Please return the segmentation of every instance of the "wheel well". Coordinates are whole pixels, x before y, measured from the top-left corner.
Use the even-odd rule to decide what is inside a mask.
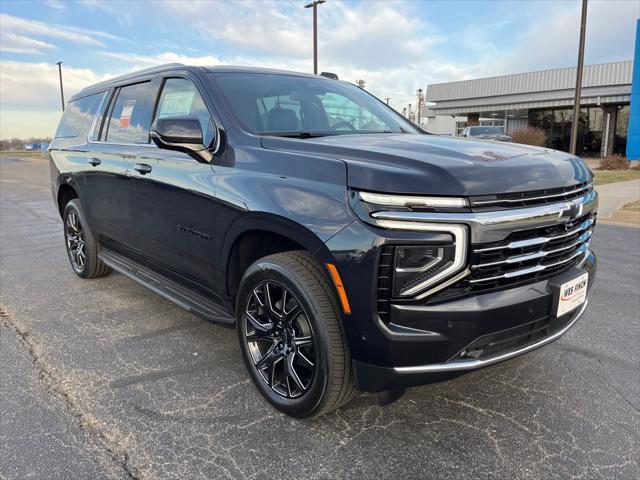
[[[68,202],[73,199],[78,197],[78,195],[74,188],[66,184],[60,186],[58,193],[58,204],[61,217]]]
[[[253,230],[244,233],[237,239],[231,249],[228,263],[227,276],[227,289],[230,297],[234,298],[243,275],[250,265],[259,259],[272,254],[295,250],[306,250],[302,245],[282,235],[267,231],[257,230]]]

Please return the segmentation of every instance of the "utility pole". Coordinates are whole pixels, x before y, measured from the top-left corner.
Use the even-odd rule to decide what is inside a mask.
[[[576,74],[576,81],[573,116],[571,136],[570,147],[570,153],[575,156],[577,147],[578,125],[580,113],[580,106],[581,88],[583,73],[584,53],[587,17],[587,0],[582,0],[581,22],[580,29],[578,60]]]
[[[65,108],[64,94],[63,89],[62,73],[61,69],[62,61],[58,61],[60,62],[57,62],[59,73],[60,92],[61,96],[62,111],[64,112]]]
[[[422,93],[423,91],[422,89],[418,89],[417,94],[418,98],[417,111],[417,119],[416,123],[420,126],[421,114],[421,109],[423,101]]]
[[[389,104],[389,102],[391,98],[390,97],[386,97],[388,98],[385,98],[385,101],[388,106]]]
[[[326,2],[326,0],[315,0],[310,3],[304,6],[304,8],[313,8],[313,45],[314,67],[314,74],[318,74],[318,66],[317,43],[317,6],[321,4]]]

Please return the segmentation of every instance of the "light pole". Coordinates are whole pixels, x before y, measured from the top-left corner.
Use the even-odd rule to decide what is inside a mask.
[[[577,146],[578,124],[580,113],[580,108],[581,86],[583,73],[584,53],[587,15],[587,0],[582,0],[581,24],[580,29],[578,60],[576,75],[576,81],[573,116],[570,146],[570,152],[573,156],[576,154]]]
[[[317,45],[317,6],[321,4],[326,2],[326,0],[315,0],[310,3],[304,6],[304,8],[313,8],[313,44],[314,66],[314,74],[318,74],[318,68]]]
[[[423,101],[422,93],[423,91],[422,89],[418,89],[417,93],[418,97],[417,112],[417,123],[420,127],[421,115],[421,109]]]
[[[60,90],[61,98],[62,110],[64,113],[65,107],[64,97],[63,88],[62,73],[61,69],[62,61],[58,61],[60,62],[57,62],[59,73]]]

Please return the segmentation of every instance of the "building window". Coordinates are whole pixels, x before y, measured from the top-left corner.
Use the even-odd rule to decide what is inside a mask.
[[[565,108],[561,109],[551,109],[530,111],[529,116],[530,125],[543,130],[547,135],[547,146],[554,149],[568,152],[570,149],[573,109]],[[580,109],[577,142],[577,154],[583,156],[599,156],[601,148],[603,131],[603,110],[599,107],[585,107]]]

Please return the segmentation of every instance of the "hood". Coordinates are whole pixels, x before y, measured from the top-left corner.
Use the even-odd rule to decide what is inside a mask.
[[[587,181],[592,177],[591,172],[579,158],[566,153],[543,148],[503,142],[491,142],[432,135],[395,133],[384,134],[339,135],[305,139],[298,139],[262,136],[262,144],[264,148],[337,158],[345,162],[348,169],[348,186],[357,189],[391,193],[442,195],[486,195],[530,191],[570,186]]]
[[[478,135],[473,137],[473,139],[483,139],[501,141],[512,141],[512,137],[508,135],[500,134],[481,134],[483,135]]]

